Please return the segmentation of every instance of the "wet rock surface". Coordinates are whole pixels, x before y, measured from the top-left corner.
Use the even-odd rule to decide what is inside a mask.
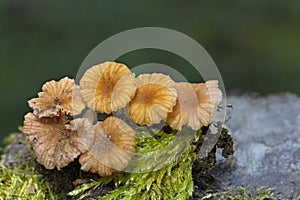
[[[233,117],[226,125],[235,143],[235,153],[232,159],[226,160],[217,154],[217,167],[209,174],[217,179],[207,180],[218,189],[223,190],[233,189],[238,186],[243,186],[248,189],[254,191],[254,187],[264,187],[273,188],[274,196],[280,199],[300,199],[300,98],[295,94],[282,94],[263,96],[253,94],[251,95],[232,95],[227,98],[227,102],[233,105],[234,109],[228,109],[228,115]]]

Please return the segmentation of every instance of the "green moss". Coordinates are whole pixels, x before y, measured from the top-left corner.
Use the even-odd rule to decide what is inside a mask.
[[[104,200],[129,199],[137,200],[150,199],[187,199],[192,196],[195,187],[193,182],[192,169],[195,170],[192,165],[202,166],[200,171],[207,171],[202,168],[215,165],[209,160],[214,160],[215,148],[212,152],[211,159],[204,160],[201,162],[196,158],[197,146],[201,145],[206,136],[206,131],[202,128],[203,134],[200,130],[195,136],[195,131],[185,130],[183,135],[175,132],[167,133],[156,130],[154,135],[145,130],[138,131],[137,143],[137,153],[150,156],[138,158],[134,158],[128,170],[135,173],[123,172],[114,173],[111,177],[100,177],[94,174],[80,172],[80,166],[76,161],[60,171],[54,170],[46,170],[35,162],[30,149],[23,134],[18,133],[10,135],[5,141],[7,145],[2,156],[0,171],[0,200],[5,199],[66,199],[66,192],[72,199],[100,199]],[[260,200],[275,199],[270,189],[261,188],[256,190],[254,194],[242,187],[238,187],[234,189],[226,191],[203,192],[200,199],[204,200],[209,199],[241,199]],[[226,129],[222,129],[222,133],[216,147],[224,148],[226,155],[232,155],[232,143]],[[76,179],[77,184],[79,182],[78,186],[70,192],[70,188],[74,188],[71,182]],[[62,183],[58,188],[57,183]],[[136,172],[143,171],[141,174]],[[202,178],[198,176],[197,180]],[[61,180],[67,180],[65,183]]]
[[[88,199],[92,198],[102,200],[115,200],[119,199],[123,200],[174,199],[189,199],[192,195],[195,187],[193,181],[192,171],[194,162],[203,171],[207,172],[213,167],[215,162],[210,163],[210,160],[215,160],[215,147],[211,152],[211,158],[207,158],[200,162],[196,157],[197,146],[199,147],[206,137],[204,128],[202,136],[200,130],[195,137],[194,132],[190,132],[186,130],[184,135],[179,136],[174,132],[170,133],[158,132],[152,137],[149,133],[145,132],[139,135],[138,140],[137,152],[146,154],[155,151],[164,150],[165,152],[154,158],[159,164],[163,159],[169,164],[164,167],[159,166],[156,170],[140,173],[131,173],[121,172],[115,173],[111,176],[98,179],[81,185],[68,194],[76,199]],[[271,200],[275,199],[270,189],[261,188],[256,190],[254,194],[242,187],[238,187],[231,190],[223,191],[204,192],[198,199],[204,200],[211,199],[254,200]],[[227,157],[233,153],[232,147],[233,143],[231,138],[228,134],[227,130],[222,128],[219,123],[221,133],[220,138],[216,144],[216,147],[223,148],[223,156]],[[134,166],[140,166],[136,171],[147,169],[153,162],[153,155],[142,159]],[[165,156],[168,151],[170,156],[175,152],[181,152],[178,150],[184,150],[182,154],[175,159],[169,158]],[[107,185],[112,186],[110,190],[102,189]],[[102,191],[100,195],[95,195],[95,191]],[[184,143],[192,139],[193,143]],[[178,145],[169,145],[173,142]],[[203,170],[206,166],[210,169]],[[181,137],[189,138],[186,140]],[[156,167],[152,165],[152,169]],[[185,141],[181,143],[178,141]],[[185,146],[188,148],[181,148]]]
[[[152,155],[139,160],[134,164],[136,172],[143,171],[142,173],[134,173],[118,172],[109,177],[105,177],[91,183],[82,185],[68,194],[71,196],[81,199],[88,196],[88,191],[103,185],[114,184],[115,188],[105,196],[97,198],[104,200],[113,200],[120,199],[127,200],[166,199],[186,199],[192,195],[194,186],[192,178],[192,169],[193,161],[196,156],[194,152],[196,145],[189,145],[188,141],[176,136],[176,132],[169,133],[159,132],[153,137],[139,137],[138,139],[137,153],[141,153],[146,154],[150,152],[159,152],[156,157]],[[182,154],[175,158],[168,155],[174,155],[174,152],[181,152],[177,150],[183,150]],[[163,167],[160,165],[153,165],[153,163],[164,163]],[[199,137],[196,138],[193,131],[193,137],[196,141]],[[198,131],[198,136],[201,134]],[[186,140],[187,135],[184,135]]]
[[[41,175],[32,172],[34,171],[33,167],[28,167],[24,169],[16,169],[12,170],[5,167],[6,166],[1,166],[0,171],[0,193],[1,199],[23,199],[21,200],[28,199],[34,200],[47,199],[55,199],[53,194],[47,182],[43,181]]]
[[[219,192],[208,193],[203,197],[199,200],[211,200],[215,199],[226,200],[230,199],[231,200],[276,200],[276,199],[273,194],[272,189],[268,188],[263,188],[265,187],[259,188],[255,188],[256,194],[254,194],[248,190],[243,187],[240,186],[240,187],[235,188],[227,191]]]
[[[80,172],[80,168],[79,164],[75,162],[69,166],[60,171],[54,170],[46,170],[35,162],[30,147],[27,143],[23,134],[18,133],[12,134],[4,140],[7,145],[1,158],[0,177],[0,199],[34,199],[66,199],[66,192],[74,199],[103,199],[107,200],[114,199],[188,199],[193,193],[195,187],[192,178],[202,179],[196,175],[192,176],[193,163],[197,163],[203,167],[208,166],[213,166],[213,163],[215,150],[212,151],[211,159],[201,160],[196,159],[197,146],[201,145],[206,136],[206,130],[202,129],[203,135],[200,130],[196,135],[185,131],[185,135],[181,135],[175,132],[168,133],[162,132],[158,132],[154,135],[144,130],[138,132],[138,139],[137,153],[145,154],[155,151],[161,151],[160,156],[155,157],[151,156],[140,159],[135,163],[133,158],[132,166],[135,171],[145,170],[151,166],[152,171],[140,173],[131,173],[121,172],[115,173],[111,176],[102,178],[96,175]],[[258,188],[254,194],[242,187],[238,187],[234,189],[226,191],[203,192],[199,199],[205,200],[208,199],[241,199],[260,200],[275,199],[271,190],[267,188]],[[225,153],[232,154],[232,143],[226,129],[222,129],[222,133],[216,146],[225,149]],[[153,165],[154,160],[166,163],[163,167],[159,165]],[[78,186],[70,192],[69,188],[73,188],[72,183],[75,178]],[[182,152],[177,157],[167,156],[165,155],[174,155],[174,152]],[[68,187],[61,179],[69,181]],[[58,182],[63,184],[57,187]],[[210,171],[206,170],[201,169],[200,171]],[[65,187],[63,191],[61,187]]]
[[[29,147],[23,135],[19,133],[13,133],[8,136],[4,141],[7,145],[2,154],[0,162],[1,163],[0,172],[0,199],[18,199],[23,200],[28,199],[32,200],[49,199],[55,199],[55,196],[51,190],[49,184],[43,180],[42,176],[34,171],[34,161],[32,157],[30,157],[30,151],[28,151]],[[17,145],[23,150],[19,151],[13,147]]]

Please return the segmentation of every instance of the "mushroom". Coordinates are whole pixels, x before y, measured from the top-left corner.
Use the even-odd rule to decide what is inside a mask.
[[[72,102],[73,110],[72,108],[73,113],[72,111],[72,116],[75,116],[81,114],[81,113],[86,107],[86,105],[83,99],[80,91],[80,87],[77,85],[75,85],[73,92],[72,98]]]
[[[133,96],[136,90],[136,81],[133,74],[127,66],[123,64],[112,62],[107,62],[93,66],[86,71],[80,81],[80,87],[81,93],[88,107],[96,111],[106,113],[108,114],[118,109],[126,106]]]
[[[56,82],[53,80],[45,83],[42,88],[42,92],[38,93],[39,98],[33,98],[28,101],[29,106],[33,109],[33,113],[39,118],[46,117],[54,117],[58,116],[62,112],[66,114],[75,115],[80,113],[85,107],[84,103],[80,96],[80,93],[75,91],[80,89],[76,86],[74,80],[66,77]]]
[[[24,125],[22,130],[25,134],[29,143],[32,147],[39,163],[43,165],[47,169],[52,169],[56,166],[58,170],[66,166],[82,153],[85,153],[90,147],[93,141],[94,133],[93,126],[89,123],[88,119],[79,118],[71,121],[70,123],[65,115],[60,115],[57,117],[47,118],[45,117],[40,119],[32,113],[29,113],[25,115]]]
[[[195,84],[191,84],[196,94],[200,111],[200,125],[203,126],[207,126],[213,121],[213,117],[215,113],[217,110],[218,106],[222,100],[222,93],[220,89],[219,90],[218,81],[216,80],[211,80],[204,83]]]
[[[173,129],[177,130],[181,130],[183,125],[186,125],[190,127],[194,130],[199,130],[200,128],[200,110],[198,104],[197,97],[190,83],[182,82],[178,83],[176,83],[176,88],[178,96],[177,100],[172,112],[168,114],[168,116],[166,121]]]
[[[159,123],[162,120],[166,119],[168,113],[172,112],[173,106],[175,105],[177,97],[177,92],[175,88],[175,82],[168,76],[163,74],[157,73],[151,74],[142,74],[136,78],[138,87],[135,95],[132,100],[129,104],[128,110],[129,114],[134,122],[139,125],[150,125]]]
[[[82,117],[88,119],[91,124],[95,124],[96,123],[98,119],[97,118],[97,114],[91,109],[87,109],[83,115]]]
[[[80,164],[82,165],[81,169],[85,171],[89,171],[95,173],[97,173],[102,176],[107,176],[111,175],[114,171],[121,171],[127,167],[135,150],[136,144],[135,133],[133,129],[123,121],[121,119],[111,116],[102,122],[98,122],[95,126],[95,135],[94,142],[90,150],[86,153],[81,155],[79,159]]]

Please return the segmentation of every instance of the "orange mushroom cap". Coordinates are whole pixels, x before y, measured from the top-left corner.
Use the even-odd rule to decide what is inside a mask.
[[[127,167],[135,150],[136,144],[135,133],[133,129],[123,121],[121,119],[111,116],[102,122],[98,122],[95,126],[95,133],[96,131],[94,142],[90,150],[86,153],[81,155],[79,159],[80,164],[82,165],[81,169],[85,171],[89,171],[95,173],[97,173],[102,176],[106,176],[110,175],[115,171],[121,171]]]
[[[176,88],[178,96],[177,100],[172,112],[168,114],[168,116],[166,121],[173,129],[177,130],[181,130],[183,125],[186,125],[190,127],[194,130],[199,130],[200,128],[200,110],[198,104],[197,97],[190,83],[182,82],[178,83],[176,83]]]
[[[135,96],[129,104],[128,111],[132,119],[136,124],[143,125],[149,125],[158,123],[162,120],[166,119],[168,113],[172,112],[173,107],[176,103],[177,96],[177,92],[175,88],[175,82],[168,76],[163,74],[157,73],[151,74],[142,74],[136,78],[138,87]]]
[[[136,90],[136,81],[131,71],[126,65],[118,63],[112,62],[107,62],[93,66],[86,71],[80,81],[81,94],[86,102],[88,107],[93,109],[96,111],[105,113],[109,114],[113,111],[117,111],[117,109],[122,108],[126,106],[133,96]]]
[[[204,83],[196,84],[192,84],[192,86],[197,96],[199,108],[200,110],[200,122],[201,126],[207,126],[212,123],[214,114],[217,110],[218,106],[222,100],[222,93],[220,89],[219,90],[218,81],[216,80],[211,80]]]
[[[28,101],[29,106],[33,109],[33,113],[39,118],[46,117],[56,117],[62,112],[66,114],[76,115],[80,113],[85,107],[85,105],[78,91],[78,86],[75,86],[74,80],[66,77],[58,81],[53,80],[45,83],[42,88],[42,92],[38,93],[39,98],[33,98]]]
[[[76,119],[71,121],[70,124],[65,115],[61,115],[57,117],[48,118],[44,118],[40,119],[32,113],[29,113],[25,115],[24,125],[22,130],[25,134],[29,142],[33,149],[39,163],[43,165],[47,169],[52,169],[56,166],[58,170],[66,166],[82,153],[85,153],[90,147],[93,141],[94,133],[92,126],[87,119]]]

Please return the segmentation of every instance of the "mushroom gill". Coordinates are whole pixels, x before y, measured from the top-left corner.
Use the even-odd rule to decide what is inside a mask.
[[[88,107],[96,111],[106,113],[108,114],[118,109],[126,106],[133,96],[136,90],[136,81],[133,74],[130,70],[126,65],[114,62],[107,62],[93,66],[86,71],[80,81],[80,85],[81,93]]]
[[[87,119],[80,118],[73,120],[70,123],[65,115],[61,115],[57,117],[47,118],[42,118],[40,119],[32,113],[26,114],[22,131],[24,132],[29,143],[32,147],[39,163],[43,165],[47,169],[52,169],[56,166],[58,170],[66,166],[82,153],[85,153],[90,147],[93,141],[94,133],[92,126]]]
[[[132,100],[129,104],[128,110],[129,114],[134,122],[139,125],[150,125],[158,123],[162,120],[166,119],[168,113],[172,112],[174,106],[176,102],[177,96],[177,92],[175,88],[175,82],[168,76],[163,74],[157,73],[151,74],[142,74],[136,78],[138,87],[135,95]]]
[[[176,88],[178,96],[177,100],[172,112],[168,114],[168,116],[166,121],[173,129],[177,130],[181,130],[183,125],[186,125],[190,127],[194,130],[199,130],[200,128],[200,110],[199,108],[196,94],[193,89],[191,84],[190,83],[180,82],[181,83],[176,83]]]
[[[107,176],[111,175],[114,171],[121,171],[127,167],[135,150],[136,144],[135,133],[133,129],[123,121],[115,117],[111,116],[102,122],[98,122],[95,126],[95,137],[94,142],[90,150],[84,154],[80,155],[79,161],[82,166],[81,169],[85,171],[91,171],[89,172],[97,173],[102,176]]]
[[[200,125],[203,126],[208,126],[213,120],[214,115],[217,110],[218,106],[222,100],[222,93],[220,89],[219,88],[218,81],[216,80],[211,80],[204,83],[195,84],[191,84],[196,94],[200,111]]]
[[[45,83],[42,88],[42,92],[39,92],[37,98],[33,98],[28,101],[29,106],[33,109],[33,113],[39,118],[46,117],[57,117],[62,112],[66,114],[75,115],[79,114],[85,107],[84,103],[80,96],[80,93],[75,91],[79,89],[75,84],[74,80],[66,77],[58,81],[53,80]]]

